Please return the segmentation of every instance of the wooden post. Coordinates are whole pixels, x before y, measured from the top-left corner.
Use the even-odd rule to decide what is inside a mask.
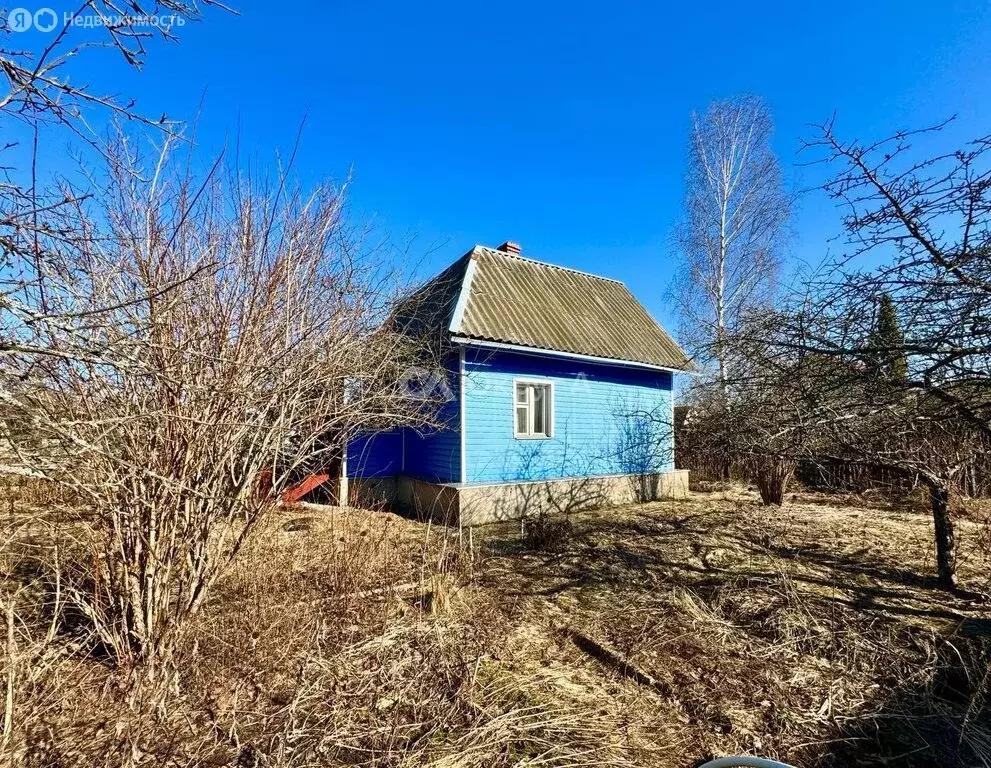
[[[338,505],[342,507],[349,507],[349,488],[347,458],[347,446],[346,442],[342,449],[342,456],[340,464],[339,482],[338,489]]]

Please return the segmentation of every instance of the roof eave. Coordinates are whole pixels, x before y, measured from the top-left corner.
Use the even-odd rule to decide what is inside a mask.
[[[601,364],[660,371],[698,376],[699,374],[689,360],[690,368],[680,368],[658,365],[639,361],[625,360],[536,347],[464,336],[453,334],[450,342],[457,344],[542,356],[559,357]]]

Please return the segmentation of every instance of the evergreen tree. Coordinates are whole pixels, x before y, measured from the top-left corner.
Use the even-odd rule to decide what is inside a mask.
[[[889,294],[882,294],[875,324],[869,339],[870,361],[873,368],[881,378],[891,382],[905,382],[908,378],[908,361],[904,349],[904,336],[901,330],[896,308]]]

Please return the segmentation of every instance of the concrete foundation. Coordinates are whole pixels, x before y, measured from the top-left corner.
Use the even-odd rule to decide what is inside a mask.
[[[676,470],[668,472],[642,475],[624,475],[494,484],[434,484],[403,476],[379,479],[351,478],[352,504],[361,499],[378,499],[406,508],[421,518],[447,525],[477,525],[521,518],[544,512],[560,514],[656,500],[688,498],[688,470]]]

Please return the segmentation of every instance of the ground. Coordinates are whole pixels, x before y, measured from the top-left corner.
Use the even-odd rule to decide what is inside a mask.
[[[95,749],[110,766],[125,749],[154,765],[354,765],[439,766],[552,765],[689,766],[704,757],[730,753],[762,754],[798,765],[991,765],[991,717],[986,706],[991,615],[987,605],[935,590],[930,521],[926,514],[897,505],[810,494],[796,494],[784,509],[762,507],[753,491],[735,488],[672,501],[571,515],[564,525],[549,525],[541,542],[517,522],[460,531],[415,523],[389,513],[310,506],[279,510],[221,583],[191,631],[180,656],[180,691],[155,716],[140,720],[117,699],[113,670],[100,663],[63,654],[52,684],[38,684],[15,711],[32,722],[25,744],[37,765],[91,765]],[[973,520],[960,520],[960,579],[972,590],[989,592],[986,527]]]
[[[618,724],[628,745],[645,751],[640,764],[683,765],[708,754],[758,753],[801,765],[895,762],[926,765],[958,755],[960,764],[973,764],[974,753],[991,762],[989,722],[978,720],[953,742],[949,729],[958,703],[973,703],[967,665],[943,666],[950,643],[961,647],[976,637],[974,670],[987,676],[987,645],[980,639],[991,635],[991,614],[984,605],[952,598],[932,586],[931,523],[924,514],[837,504],[835,497],[795,496],[785,509],[760,507],[753,493],[694,494],[689,502],[665,502],[573,516],[573,530],[558,553],[521,552],[518,535],[508,527],[484,532],[492,555],[486,566],[485,587],[526,605],[521,654],[532,666],[520,678],[558,678],[563,684],[546,688],[559,698],[594,701]],[[971,522],[960,522],[964,554],[959,565],[963,582],[987,587],[988,561],[979,552],[979,528]],[[595,653],[596,645],[609,651],[605,662]]]

